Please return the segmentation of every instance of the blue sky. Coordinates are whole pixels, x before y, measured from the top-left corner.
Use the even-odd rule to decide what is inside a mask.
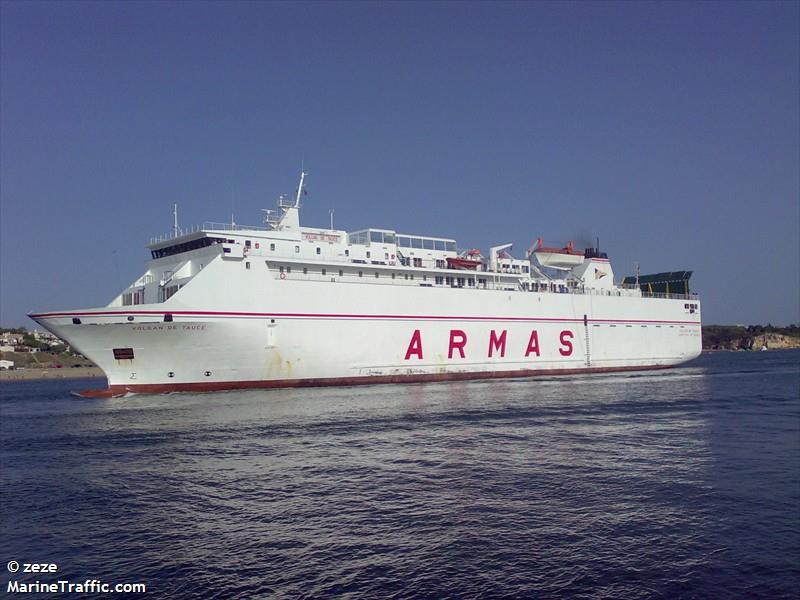
[[[694,269],[693,287],[703,295],[705,323],[800,323],[800,56],[800,3],[333,3],[32,3],[0,2],[0,324],[33,326],[24,316],[28,311],[101,306],[143,272],[149,237],[170,230],[172,202],[178,202],[182,225],[229,219],[232,208],[239,223],[259,224],[260,208],[272,208],[277,194],[293,190],[302,160],[310,174],[303,224],[325,226],[334,207],[338,228],[385,227],[412,233],[455,237],[464,248],[511,242],[518,257],[540,235],[551,243],[599,238],[621,278],[639,261],[643,272]]]

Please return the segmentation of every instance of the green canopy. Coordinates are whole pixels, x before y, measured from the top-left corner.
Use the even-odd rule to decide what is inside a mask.
[[[638,276],[638,284],[643,293],[656,294],[689,294],[689,279],[691,278],[693,271],[676,271],[645,275]],[[623,284],[628,285],[636,285],[636,276],[628,276],[623,280]]]

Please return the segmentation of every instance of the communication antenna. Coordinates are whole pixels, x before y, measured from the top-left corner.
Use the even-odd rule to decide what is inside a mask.
[[[300,199],[303,192],[304,178],[305,180],[306,172],[302,169],[299,185],[297,191],[296,198],[294,206],[296,208],[300,206]]]
[[[178,207],[177,203],[174,203],[173,208],[173,237],[178,237],[178,230],[179,232],[178,223]]]
[[[640,267],[638,262],[634,262],[635,274],[635,278],[636,286],[638,287],[639,285]]]
[[[333,232],[334,228],[334,214],[335,210],[334,209],[330,209],[329,214],[330,212],[330,228]]]

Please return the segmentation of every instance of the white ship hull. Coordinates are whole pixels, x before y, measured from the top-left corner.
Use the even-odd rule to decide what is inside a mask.
[[[110,393],[176,391],[414,381],[523,376],[669,367],[689,360],[701,354],[700,315],[686,311],[684,299],[674,299],[420,287],[274,278],[268,267],[261,273],[232,268],[224,260],[212,264],[179,294],[165,303],[32,315],[41,324],[95,362],[107,374]],[[134,359],[115,359],[114,348],[132,348]],[[224,289],[202,285],[218,279],[226,282]],[[173,322],[163,322],[168,313]]]
[[[304,173],[294,203],[279,202],[280,217],[267,216],[267,228],[217,225],[181,232],[152,241],[147,271],[104,308],[32,314],[32,318],[93,361],[107,374],[109,387],[104,394],[346,384],[507,377],[670,367],[701,354],[700,305],[683,280],[684,295],[657,294],[615,284],[609,258],[595,249],[569,255],[575,267],[557,277],[547,276],[532,262],[511,257],[509,243],[490,248],[488,259],[464,261],[481,256],[477,249],[458,255],[455,239],[407,235],[379,228],[352,232],[299,227],[299,211]]]

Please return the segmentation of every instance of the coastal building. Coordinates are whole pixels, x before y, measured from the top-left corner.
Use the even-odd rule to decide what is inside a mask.
[[[14,346],[19,345],[23,343],[23,336],[19,334],[15,333],[7,332],[0,335],[0,344],[7,346]]]
[[[34,339],[38,341],[49,343],[56,343],[60,342],[58,337],[49,332],[41,332],[35,328],[31,334]]]

